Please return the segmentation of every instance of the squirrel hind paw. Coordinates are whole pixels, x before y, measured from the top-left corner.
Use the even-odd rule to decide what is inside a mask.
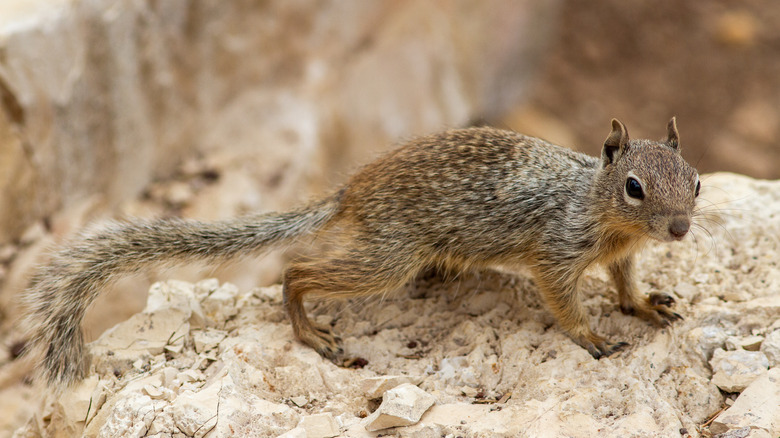
[[[344,354],[344,350],[341,346],[341,338],[327,328],[320,326],[316,326],[311,337],[306,341],[324,358],[330,360],[337,364],[341,362]]]
[[[573,337],[573,341],[588,351],[594,359],[598,359],[610,356],[628,346],[629,344],[625,342],[621,342],[613,343],[608,341],[600,336],[593,334],[580,338]]]

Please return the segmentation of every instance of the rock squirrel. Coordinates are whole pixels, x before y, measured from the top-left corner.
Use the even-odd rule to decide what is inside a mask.
[[[259,252],[311,233],[329,243],[317,257],[292,262],[284,274],[284,304],[297,338],[330,360],[342,355],[337,336],[308,320],[303,304],[305,296],[326,298],[367,296],[399,288],[430,266],[458,270],[474,267],[528,265],[544,300],[570,338],[596,358],[613,353],[626,343],[612,343],[592,331],[577,288],[585,270],[593,264],[605,264],[616,285],[620,309],[663,327],[682,317],[669,309],[675,300],[663,293],[641,294],[634,282],[633,254],[646,240],[681,241],[690,229],[700,188],[698,172],[682,159],[675,118],[670,119],[664,141],[630,140],[625,125],[613,118],[611,132],[604,143],[600,159],[510,131],[484,127],[451,130],[413,140],[360,169],[337,193],[289,212],[257,214],[214,223],[169,219],[116,222],[82,234],[53,255],[50,263],[39,270],[25,296],[30,336],[28,347],[43,354],[41,372],[50,384],[62,387],[86,377],[90,362],[79,327],[87,307],[118,275],[136,272],[152,264],[165,265],[194,261],[216,262]]]

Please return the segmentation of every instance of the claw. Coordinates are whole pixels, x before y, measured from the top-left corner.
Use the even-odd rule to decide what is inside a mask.
[[[650,293],[648,298],[651,305],[654,306],[662,306],[671,307],[677,301],[671,295],[664,293],[658,292]]]
[[[578,339],[574,337],[575,342],[587,350],[594,359],[598,359],[609,356],[629,345],[628,343],[624,342],[611,343],[597,335],[593,334],[590,336]]]

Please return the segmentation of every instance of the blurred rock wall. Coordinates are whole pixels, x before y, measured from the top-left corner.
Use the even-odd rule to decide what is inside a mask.
[[[251,167],[262,195],[257,208],[283,208],[309,193],[324,191],[354,166],[400,138],[466,123],[501,112],[524,97],[540,51],[544,49],[558,2],[510,1],[332,1],[84,0],[13,0],[0,3],[0,244],[17,239],[29,224],[97,197],[104,212],[139,194],[152,179],[168,176],[185,157],[216,152]]]

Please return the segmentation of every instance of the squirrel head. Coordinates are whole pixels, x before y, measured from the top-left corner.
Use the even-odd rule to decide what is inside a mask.
[[[600,192],[597,197],[607,202],[608,213],[604,217],[609,225],[633,234],[638,231],[649,237],[663,241],[682,240],[690,229],[692,216],[700,189],[699,173],[683,159],[680,153],[680,142],[675,117],[667,124],[667,137],[664,141],[641,140],[630,140],[625,125],[616,119],[612,119],[612,131],[604,142],[601,156],[602,165],[596,186]]]

